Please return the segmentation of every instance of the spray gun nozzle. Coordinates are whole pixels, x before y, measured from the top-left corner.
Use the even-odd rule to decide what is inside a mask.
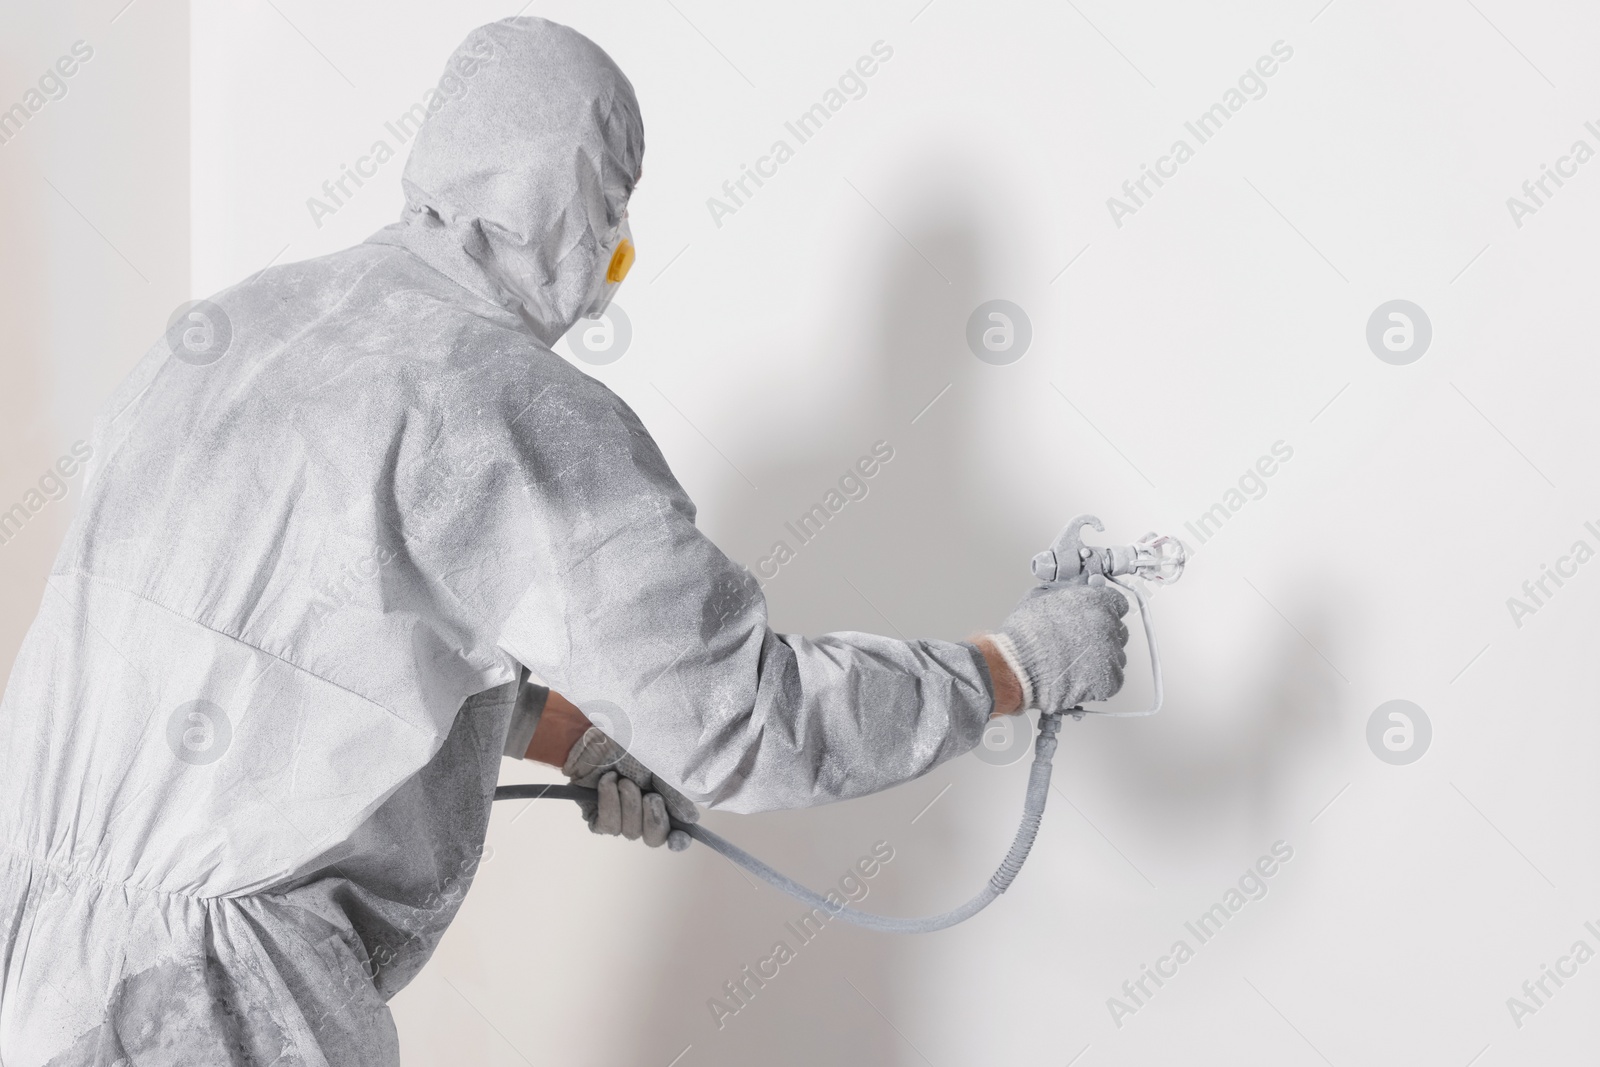
[[[1131,546],[1089,546],[1082,543],[1081,530],[1085,525],[1101,532],[1105,528],[1096,516],[1080,515],[1066,525],[1051,548],[1033,557],[1032,572],[1041,582],[1063,581],[1100,575],[1109,579],[1126,575],[1136,575],[1156,584],[1169,584],[1181,577],[1186,560],[1186,549],[1177,538],[1149,533]]]
[[[1177,538],[1150,532],[1132,546],[1135,556],[1132,566],[1132,572],[1155,584],[1171,584],[1181,578],[1187,559],[1185,546]]]

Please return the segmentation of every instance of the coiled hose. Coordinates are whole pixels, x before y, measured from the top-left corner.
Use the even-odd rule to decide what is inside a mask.
[[[976,896],[951,911],[924,918],[902,918],[875,914],[832,903],[823,896],[773,868],[704,826],[673,821],[672,825],[783,892],[834,917],[868,929],[894,933],[926,933],[951,927],[973,916],[1006,891],[1022,867],[1034,843],[1046,804],[1062,714],[1083,714],[1078,708],[1065,712],[1041,713],[1021,822],[1008,853],[986,885]],[[527,799],[550,799],[593,800],[596,790],[573,785],[502,785],[495,790],[494,800]]]

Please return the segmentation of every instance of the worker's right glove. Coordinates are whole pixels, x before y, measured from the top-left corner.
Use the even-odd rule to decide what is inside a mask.
[[[1122,688],[1128,630],[1121,620],[1130,607],[1125,596],[1103,584],[1092,586],[1077,582],[1053,582],[1040,585],[1029,592],[1006,619],[999,633],[990,636],[1023,688],[1023,706],[1055,713],[1088,701],[1107,700]]]
[[[592,832],[643,841],[652,848],[666,843],[671,851],[684,851],[692,842],[687,832],[672,828],[671,821],[697,823],[699,814],[693,803],[655,775],[597,726],[591,726],[573,746],[562,769],[574,784],[597,789],[597,796],[594,802],[579,802]]]

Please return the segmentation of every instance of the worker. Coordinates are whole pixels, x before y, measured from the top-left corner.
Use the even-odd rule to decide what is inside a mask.
[[[454,54],[405,167],[403,218],[352,249],[264,270],[202,303],[139,362],[97,423],[86,490],[0,704],[0,1058],[9,1067],[130,1063],[366,1067],[399,1062],[388,1001],[420,971],[458,907],[479,861],[502,753],[544,759],[600,791],[587,812],[593,829],[662,845],[699,804],[735,812],[804,807],[873,793],[914,778],[976,746],[990,716],[1109,697],[1121,684],[1127,603],[1113,589],[1047,584],[1029,594],[996,633],[967,642],[773,633],[758,583],[695,528],[695,509],[633,410],[550,349],[581,317],[601,311],[632,264],[627,202],[642,173],[643,126],[632,86],[602,49],[572,30],[529,17],[478,28]]]

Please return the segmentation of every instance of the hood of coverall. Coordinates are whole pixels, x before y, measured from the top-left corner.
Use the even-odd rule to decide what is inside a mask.
[[[428,115],[414,141],[403,177],[406,204],[401,221],[374,235],[375,242],[401,245],[465,288],[518,315],[543,345],[552,345],[578,320],[642,168],[643,122],[632,86],[610,57],[593,42],[571,29],[534,17],[517,17],[475,29],[451,57],[437,91],[429,94]]]

